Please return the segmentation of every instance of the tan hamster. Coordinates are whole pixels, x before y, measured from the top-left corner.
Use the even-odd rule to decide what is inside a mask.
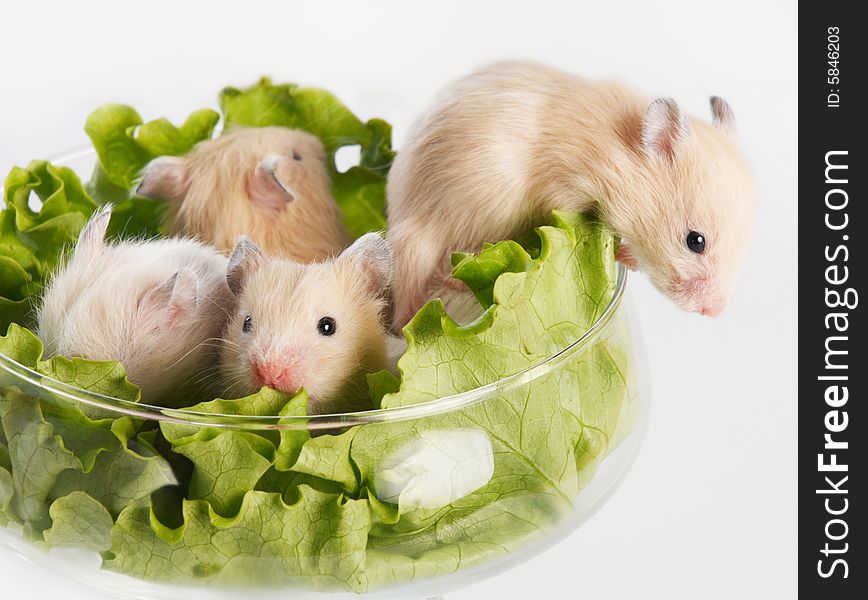
[[[45,344],[46,354],[101,360],[118,360],[127,368],[129,380],[141,387],[143,401],[154,402],[179,390],[206,370],[212,364],[220,334],[234,308],[235,300],[225,279],[227,259],[214,249],[186,239],[167,239],[151,241],[123,241],[107,245],[104,240],[111,213],[109,206],[98,211],[81,232],[73,253],[67,262],[52,278],[44,294],[38,314],[37,334]]]
[[[728,302],[752,234],[755,209],[754,181],[736,141],[732,109],[723,99],[711,97],[712,124],[686,116],[671,98],[651,101],[621,85],[591,82],[536,64],[510,62],[492,65],[455,83],[414,127],[395,161],[388,178],[388,235],[396,261],[394,329],[399,330],[426,300],[460,284],[449,280],[451,253],[458,251],[478,251],[482,243],[515,237],[532,226],[543,224],[553,209],[580,210],[595,209],[623,240],[619,260],[648,274],[656,287],[684,309],[717,316]]]
[[[169,233],[190,236],[212,245],[229,254],[239,234],[249,235],[269,253],[282,254],[296,261],[309,262],[339,254],[351,241],[343,221],[342,212],[333,199],[325,149],[318,138],[305,132],[282,127],[237,128],[215,139],[202,142],[186,157],[160,157],[150,162],[144,169],[136,193],[141,196],[168,201],[171,205],[167,215]]]
[[[370,408],[365,375],[388,367],[384,313],[392,266],[390,249],[379,234],[370,233],[363,236],[336,258],[327,261],[303,265],[284,258],[266,256],[249,238],[241,237],[229,260],[226,280],[238,299],[237,311],[227,326],[220,363],[228,394],[234,396],[248,394],[266,386],[292,394],[304,387],[308,394],[310,415]]]

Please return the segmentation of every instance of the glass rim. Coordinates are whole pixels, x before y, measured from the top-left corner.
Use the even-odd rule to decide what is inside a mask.
[[[507,392],[528,384],[554,371],[577,355],[599,336],[613,318],[621,304],[627,282],[627,268],[616,261],[616,283],[610,300],[604,311],[590,327],[575,340],[550,356],[519,372],[467,391],[408,406],[329,414],[298,416],[264,415],[235,415],[203,412],[179,408],[170,408],[117,398],[83,389],[46,376],[0,353],[0,370],[59,397],[119,415],[154,421],[164,421],[199,427],[219,427],[247,430],[328,430],[370,423],[392,422],[427,417],[474,405],[498,394]],[[59,164],[95,153],[91,146],[83,146],[48,159],[51,163]]]

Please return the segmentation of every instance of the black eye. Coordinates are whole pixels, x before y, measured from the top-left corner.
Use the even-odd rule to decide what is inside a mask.
[[[244,317],[242,328],[242,332],[247,333],[251,332],[253,328],[253,321],[252,316],[248,315]]]
[[[690,231],[686,239],[686,243],[689,249],[693,252],[699,254],[703,253],[705,249],[705,238],[703,234],[695,231]]]
[[[324,317],[319,320],[317,325],[317,329],[320,335],[326,336],[330,336],[334,334],[336,330],[336,323],[334,319],[330,317]]]
[[[292,154],[293,159],[297,161],[301,161],[302,159],[301,155],[294,151],[293,152],[293,156]]]

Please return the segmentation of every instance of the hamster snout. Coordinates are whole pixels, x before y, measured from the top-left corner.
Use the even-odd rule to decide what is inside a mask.
[[[714,282],[705,277],[697,277],[684,281],[678,280],[670,294],[685,309],[693,312],[697,312],[704,316],[718,316],[723,310],[727,303],[727,298],[717,290]]]
[[[169,204],[167,223],[170,233],[192,236],[227,253],[233,249],[237,237],[243,234],[255,239],[268,253],[284,255],[299,262],[310,262],[336,255],[349,244],[350,238],[345,228],[342,212],[331,195],[331,179],[326,151],[318,138],[305,132],[281,127],[236,128],[215,139],[202,142],[186,157],[158,157],[144,168],[137,190],[137,195],[165,201]]]
[[[249,238],[241,237],[230,258],[226,273],[227,283],[237,299],[237,308],[223,335],[220,364],[227,395],[238,396],[254,393],[265,386],[293,395],[303,388],[307,391],[309,414],[317,414],[369,408],[366,374],[388,367],[384,317],[387,291],[391,277],[391,253],[387,244],[378,234],[364,235],[336,258],[313,264],[300,264],[282,257],[265,255]]]
[[[303,385],[304,374],[307,370],[301,351],[297,350],[285,350],[274,354],[274,358],[266,358],[254,359],[251,364],[257,381],[261,386],[265,386],[291,394],[297,393]]]
[[[699,312],[704,316],[713,316],[711,317],[719,316],[723,310],[726,304],[720,303],[721,304],[703,306]]]

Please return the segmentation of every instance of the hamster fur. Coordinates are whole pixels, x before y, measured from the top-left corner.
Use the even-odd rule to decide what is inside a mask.
[[[396,259],[394,329],[398,331],[427,299],[464,286],[449,278],[451,253],[458,251],[478,251],[482,243],[511,238],[545,222],[553,209],[596,210],[623,242],[619,258],[626,265],[646,272],[655,286],[684,309],[714,316],[724,308],[733,290],[753,229],[755,198],[753,179],[736,141],[732,111],[723,99],[711,98],[712,124],[685,116],[672,99],[649,100],[618,84],[593,83],[538,64],[509,62],[492,65],[453,84],[412,129],[391,170],[387,186],[389,239]],[[701,254],[691,251],[685,240],[691,231],[700,233],[706,246]]]
[[[227,254],[231,251],[239,234],[249,235],[269,253],[282,254],[296,261],[309,262],[339,254],[351,241],[344,224],[342,212],[333,199],[325,149],[318,138],[305,132],[281,127],[236,128],[217,138],[201,142],[186,157],[160,157],[150,162],[144,169],[137,191],[140,196],[168,201],[167,225],[170,233],[194,237],[205,243],[212,244]]]
[[[252,393],[265,386],[293,394],[303,386],[308,394],[310,415],[369,409],[366,375],[387,367],[387,337],[384,316],[392,266],[389,246],[378,234],[370,233],[363,236],[335,259],[304,265],[279,257],[268,257],[246,236],[240,239],[229,260],[227,282],[238,298],[238,307],[225,332],[220,362],[228,395],[236,396]],[[331,334],[322,327],[331,318]]]
[[[52,278],[43,296],[38,315],[37,333],[45,345],[46,354],[101,360],[118,360],[127,368],[129,380],[141,387],[143,401],[154,402],[179,390],[213,361],[214,349],[223,327],[234,307],[234,297],[225,280],[226,258],[214,250],[191,240],[125,241],[107,245],[104,240],[111,213],[111,206],[99,210],[81,232],[76,246],[68,261]]]

